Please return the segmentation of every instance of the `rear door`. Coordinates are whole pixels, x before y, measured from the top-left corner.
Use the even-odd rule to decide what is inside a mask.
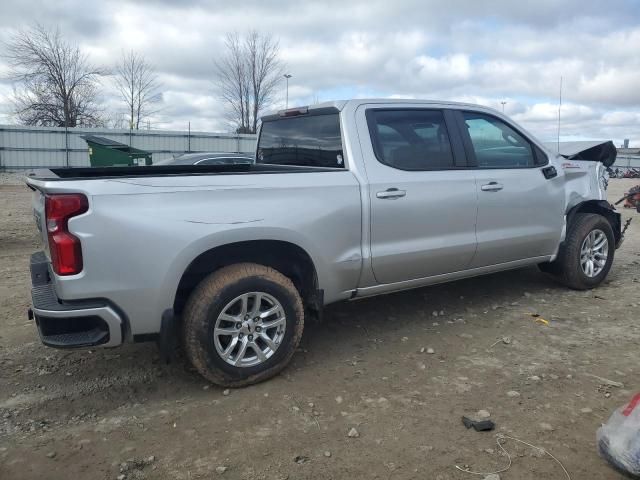
[[[478,250],[470,267],[480,267],[536,257],[551,255],[555,252],[559,243],[564,221],[564,190],[562,178],[548,160],[545,153],[515,127],[502,119],[484,112],[458,111],[456,114],[468,157],[475,167],[478,202],[477,229]]]
[[[376,281],[382,284],[399,282],[463,270],[468,267],[475,251],[476,187],[472,170],[467,170],[466,160],[455,121],[451,113],[437,108],[385,106],[362,105],[356,114],[369,188],[371,212],[370,243],[373,270]]]

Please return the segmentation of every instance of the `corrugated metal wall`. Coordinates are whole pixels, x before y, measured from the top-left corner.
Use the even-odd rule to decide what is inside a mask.
[[[617,157],[613,167],[616,168],[620,168],[624,170],[628,170],[634,168],[640,168],[640,155],[620,155],[620,153]]]
[[[0,170],[59,167],[60,166],[89,166],[88,145],[79,135],[92,134],[105,137],[152,153],[154,162],[186,152],[255,152],[256,135],[174,131],[142,130],[135,131],[94,128],[69,128],[67,132],[62,128],[46,127],[0,126]]]

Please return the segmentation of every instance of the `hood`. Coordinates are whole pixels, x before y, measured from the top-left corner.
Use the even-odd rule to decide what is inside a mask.
[[[575,141],[573,142],[549,142],[545,143],[546,147],[553,152],[557,152],[562,156],[570,160],[578,160],[600,162],[609,167],[614,164],[617,154],[617,150],[612,141]]]

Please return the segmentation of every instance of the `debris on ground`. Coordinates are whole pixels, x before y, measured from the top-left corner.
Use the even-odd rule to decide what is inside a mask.
[[[624,195],[621,199],[616,202],[615,205],[622,203],[624,201],[623,207],[633,209],[640,211],[640,184],[630,188]]]
[[[542,317],[540,314],[534,313],[530,313],[529,315],[534,318],[536,322],[544,325],[547,326],[551,323],[550,322]]]
[[[475,413],[474,419],[479,420],[485,420],[489,418],[490,418],[491,415],[489,411],[482,409]]]
[[[640,306],[640,228],[633,221],[622,247],[616,250],[611,276],[597,289],[583,293],[556,286],[535,267],[332,306],[325,311],[324,325],[308,329],[299,349],[290,367],[274,379],[246,390],[209,385],[182,359],[167,365],[160,361],[154,342],[127,344],[117,349],[57,350],[42,346],[36,326],[23,317],[30,303],[29,255],[41,248],[31,206],[31,191],[22,184],[6,188],[0,172],[0,197],[4,201],[0,221],[0,479],[65,477],[75,480],[94,480],[97,471],[106,480],[194,479],[207,480],[262,476],[266,479],[361,476],[380,479],[408,477],[436,480],[480,480],[507,464],[507,457],[495,443],[494,434],[502,430],[563,455],[561,459],[575,480],[621,479],[595,451],[595,431],[632,393],[624,391],[640,384],[640,366],[632,359],[637,357],[640,333],[634,313]],[[544,450],[526,447],[511,440],[504,445],[517,465],[498,475],[504,480],[567,479]],[[457,423],[463,414],[476,421],[478,409],[488,409],[497,428],[491,433],[462,430]],[[141,470],[119,472],[120,463],[131,457],[146,458],[153,454],[158,460]],[[639,181],[613,180],[608,194],[614,201]],[[484,473],[475,477],[455,470],[455,462]],[[624,384],[624,389],[586,375],[586,371]],[[279,448],[255,449],[269,439],[280,439]],[[618,208],[624,219],[639,216],[634,210]],[[293,462],[295,455],[308,455],[310,461],[302,465]],[[534,311],[551,322],[547,327],[529,314]],[[434,421],[426,425],[419,413],[428,410]],[[548,422],[555,431],[542,431],[538,422]],[[346,437],[352,426],[358,430],[360,438]],[[236,455],[249,451],[250,466]],[[519,390],[520,398],[507,397],[507,390]],[[460,338],[461,333],[473,334],[473,339]],[[410,340],[397,345],[404,335]],[[500,341],[509,335],[511,344]]]
[[[133,458],[128,459],[124,462],[120,463],[119,470],[120,474],[125,474],[131,472],[140,472],[150,465],[155,462],[156,458],[153,455],[143,459]]]
[[[490,420],[474,420],[466,416],[462,416],[462,422],[464,426],[468,429],[473,427],[477,432],[486,431],[491,431],[495,429],[495,423]]]
[[[585,375],[596,379],[600,381],[604,385],[619,388],[624,388],[624,384],[623,383],[612,380],[592,374],[588,373],[585,373]]]
[[[493,348],[496,345],[500,343],[507,345],[511,343],[511,337],[506,336],[497,340],[491,345],[490,345],[489,349]]]
[[[640,478],[640,393],[637,393],[628,404],[615,410],[607,422],[598,430],[596,435],[599,454],[618,470],[635,478]]]
[[[351,438],[358,438],[360,435],[358,431],[354,428],[351,428],[348,433],[347,436]]]
[[[455,467],[459,471],[473,475],[484,476],[485,480],[490,479],[488,480],[500,479],[499,474],[505,472],[511,468],[513,462],[510,454],[503,446],[509,439],[527,446],[531,448],[536,452],[542,452],[550,457],[560,466],[568,480],[571,480],[571,477],[561,461],[556,458],[553,454],[542,448],[514,437],[498,433],[496,436],[496,442],[499,449],[508,459],[508,464],[504,467],[492,472],[483,473],[483,472],[472,471],[468,465],[461,466],[456,464]]]

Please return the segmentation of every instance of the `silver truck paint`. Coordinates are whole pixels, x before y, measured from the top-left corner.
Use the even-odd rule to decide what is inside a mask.
[[[603,166],[596,162],[568,160],[553,153],[520,126],[516,128],[549,156],[549,166],[555,166],[558,176],[547,181],[536,168],[483,170],[477,169],[407,172],[384,165],[375,159],[364,113],[370,108],[429,108],[486,112],[514,126],[511,120],[495,110],[475,105],[424,101],[383,99],[334,102],[309,108],[337,107],[340,113],[345,170],[329,172],[309,172],[262,175],[208,175],[86,179],[60,181],[28,176],[27,183],[34,188],[33,207],[44,233],[43,193],[83,192],[89,199],[89,211],[69,221],[69,230],[81,240],[85,268],[80,274],[66,277],[51,276],[57,297],[68,301],[103,297],[116,306],[129,327],[122,342],[136,335],[159,333],[163,312],[173,307],[180,278],[193,260],[210,249],[227,244],[252,240],[275,240],[292,243],[308,253],[317,271],[318,287],[324,291],[324,303],[396,291],[539,263],[554,259],[566,232],[566,213],[584,200],[605,200],[605,191],[599,180]],[[391,187],[407,192],[401,199],[379,197]],[[501,191],[485,191],[485,185],[501,184]]]

